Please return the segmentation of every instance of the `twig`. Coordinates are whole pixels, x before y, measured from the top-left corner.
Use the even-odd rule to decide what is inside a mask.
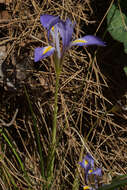
[[[12,125],[14,122],[16,118],[18,111],[18,109],[16,109],[15,113],[11,121],[8,123],[4,122],[1,118],[0,120],[1,124],[0,122],[0,126],[4,126],[8,127]]]

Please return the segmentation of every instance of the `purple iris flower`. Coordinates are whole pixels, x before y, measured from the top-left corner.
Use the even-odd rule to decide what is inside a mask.
[[[80,161],[79,163],[83,169],[84,167],[85,171],[88,167],[89,170],[93,168],[94,166],[94,160],[90,154],[88,152],[81,163]]]
[[[87,46],[92,45],[105,46],[105,42],[95,36],[91,35],[87,35],[81,38],[74,40],[72,40],[72,37],[75,24],[74,24],[69,20],[71,19],[66,19],[66,21],[62,21],[59,17],[60,16],[54,16],[45,14],[40,17],[41,25],[42,23],[43,27],[47,29],[48,35],[48,40],[49,38],[50,33],[53,39],[53,45],[48,45],[50,46],[36,48],[34,54],[34,61],[36,62],[54,53],[55,50],[57,53],[58,58],[60,59],[68,48],[69,48],[76,45],[81,46]],[[61,50],[59,41],[61,37],[62,39],[62,45],[63,43],[62,52]],[[47,49],[44,49],[45,48]]]
[[[98,169],[92,170],[92,169],[88,171],[88,172],[87,180],[91,178],[88,178],[92,176],[94,177],[95,186],[97,190],[98,188],[98,177],[102,177],[102,169],[100,168],[96,168]]]
[[[78,163],[82,166],[81,167],[85,169],[85,179],[87,183],[88,179],[89,171],[93,171],[94,164],[94,160],[90,154],[88,152],[82,162],[80,162]]]

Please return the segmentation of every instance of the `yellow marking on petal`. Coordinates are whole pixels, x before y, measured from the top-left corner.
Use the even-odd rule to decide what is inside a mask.
[[[54,31],[54,26],[50,29],[53,31]]]
[[[85,186],[84,185],[83,190],[89,190],[91,188],[89,186]]]
[[[76,40],[74,40],[73,43],[87,43],[87,41],[86,40],[78,39]]]
[[[45,54],[52,49],[52,46],[48,46],[48,48],[47,46],[43,52],[43,54]]]
[[[86,159],[84,164],[87,165],[88,165],[88,161]]]
[[[89,174],[93,172],[93,170],[91,168],[88,172]]]

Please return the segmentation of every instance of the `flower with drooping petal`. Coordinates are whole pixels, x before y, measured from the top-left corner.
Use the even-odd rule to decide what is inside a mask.
[[[72,40],[73,36],[73,32],[75,24],[72,23],[69,18],[64,21],[63,21],[58,17],[60,16],[54,16],[45,14],[40,17],[41,25],[42,23],[43,27],[47,29],[48,35],[48,41],[49,39],[50,33],[53,39],[53,44],[46,47],[40,47],[35,49],[34,56],[34,61],[36,62],[48,56],[52,55],[54,51],[56,51],[58,59],[61,60],[64,55],[64,54],[68,48],[72,48],[71,47],[76,45],[81,46],[87,46],[85,47],[92,45],[105,46],[105,44],[102,40],[95,36],[89,35],[87,35],[81,38],[74,40]],[[60,38],[61,36],[62,40],[62,49],[60,46],[60,42],[59,44]],[[44,48],[46,48],[46,52],[45,50]],[[41,53],[42,50],[42,55]]]

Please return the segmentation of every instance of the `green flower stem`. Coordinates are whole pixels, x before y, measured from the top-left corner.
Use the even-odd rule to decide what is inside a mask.
[[[50,150],[50,152],[48,156],[48,166],[47,170],[48,170],[47,172],[48,176],[47,174],[48,180],[48,187],[50,186],[53,178],[53,174],[54,164],[55,157],[56,141],[57,125],[57,121],[58,105],[58,95],[59,87],[59,83],[61,68],[61,60],[55,55],[54,59],[55,67],[56,77],[55,92],[54,108],[53,118],[53,122],[52,135],[52,140]]]
[[[56,81],[55,94],[55,98],[54,109],[53,124],[52,139],[52,145],[55,145],[56,143],[56,133],[57,123],[57,119],[58,105],[58,97],[59,83],[59,79],[60,73],[59,66],[60,65],[56,66]]]

